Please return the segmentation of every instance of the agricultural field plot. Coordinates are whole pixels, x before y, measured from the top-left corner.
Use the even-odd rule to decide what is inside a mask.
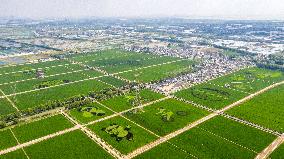
[[[82,132],[79,130],[77,130],[72,132],[64,134],[48,140],[26,147],[24,149],[29,157],[31,159],[48,159],[52,158],[67,159],[87,159],[92,158],[96,155],[96,158],[103,158],[105,159],[110,158],[114,158],[110,155],[103,149],[93,141],[89,138]],[[9,153],[3,156],[6,159],[22,158],[24,156],[23,155],[19,150],[11,153],[14,153],[12,154]]]
[[[227,112],[229,114],[237,117],[254,123],[277,131],[281,133],[284,133],[284,104],[283,106],[284,100],[284,85],[283,85],[276,87],[264,93],[259,95],[244,103],[239,106],[232,109]]]
[[[218,85],[222,87],[225,87],[234,89],[250,93],[253,93],[266,87],[274,83],[275,82],[283,81],[284,80],[284,76],[283,72],[279,71],[276,71],[254,67],[255,68],[250,68],[246,69],[230,74],[226,76],[221,77],[214,80],[210,81],[210,83]]]
[[[113,114],[113,112],[102,106],[97,103],[94,103],[90,104],[83,106],[80,108],[70,110],[69,114],[74,118],[81,123],[86,124],[92,121],[97,120],[99,119]]]
[[[10,84],[19,82],[24,82],[30,80],[34,80],[46,77],[56,76],[62,74],[69,74],[73,72],[79,72],[84,70],[85,68],[75,64],[70,64],[67,66],[68,65],[63,65],[45,68],[33,70],[26,70],[22,72],[12,72],[8,74],[4,74],[0,75],[0,81],[1,81],[0,85]],[[39,77],[38,71],[42,72],[43,76],[39,78],[38,75]]]
[[[17,142],[12,133],[9,129],[5,129],[7,130],[0,130],[0,150],[1,150],[17,145]]]
[[[193,61],[187,60],[181,60],[183,61],[179,61],[167,64],[159,65],[134,71],[127,72],[120,74],[119,75],[119,76],[132,81],[137,80],[135,81],[145,82],[145,83],[157,81],[167,78],[173,77],[186,72],[190,72],[192,69],[192,67]]]
[[[282,159],[284,155],[284,144],[281,144],[283,145],[279,145],[281,146],[277,148],[269,157],[272,159]]]
[[[115,87],[119,88],[124,86],[128,83],[126,82],[111,76],[105,76],[98,79],[99,80],[103,82],[105,82],[109,84],[114,86]]]
[[[14,151],[7,154],[2,155],[1,154],[0,159],[26,159],[27,158],[22,149],[20,149],[15,151]]]
[[[220,116],[218,116],[174,138],[168,141],[169,143],[175,145],[176,149],[182,151],[174,151],[181,153],[171,155],[177,156],[182,155],[182,156],[187,155],[183,153],[190,154],[189,157],[208,159],[215,158],[250,158],[252,159],[267,146],[277,137],[262,131],[242,124]],[[137,157],[138,158],[145,158],[145,156],[150,158],[154,157],[159,158],[159,155],[164,153],[166,147],[160,145]],[[163,143],[168,145],[168,143]]]
[[[199,104],[215,109],[219,109],[224,107],[245,97],[249,95],[246,93],[230,89],[212,85],[207,83],[203,83],[180,91],[174,94],[178,97],[187,100],[192,101],[195,103]]]
[[[207,111],[197,108],[193,106],[174,99],[168,99],[151,105],[144,108],[138,112],[136,113],[131,112],[125,113],[125,117],[126,117],[155,133],[159,135],[159,136],[163,136],[168,134],[174,131],[182,128],[194,121],[195,121],[207,115],[208,113]]]
[[[157,137],[131,122],[121,117],[116,117],[88,126],[92,131],[109,144],[113,146],[115,149],[119,150],[122,154],[126,154],[148,143],[157,139]]]
[[[8,65],[9,66],[4,66],[0,67],[0,74],[4,74],[7,73],[23,71],[28,70],[34,70],[40,68],[44,68],[48,67],[61,65],[70,64],[68,61],[60,60],[52,60],[54,61],[38,62],[39,63],[23,64],[10,66]]]
[[[87,80],[85,81],[79,82],[66,85],[63,85],[46,89],[44,89],[37,91],[30,92],[22,94],[14,95],[9,97],[16,105],[20,110],[24,110],[28,108],[31,108],[54,101],[63,101],[71,97],[78,95],[86,95],[91,91],[99,91],[106,88],[109,88],[110,86],[96,80]]]
[[[9,114],[15,112],[16,110],[8,100],[4,97],[5,98],[0,98],[0,116],[5,114]],[[1,96],[4,94],[0,93]]]
[[[135,94],[133,93],[129,93],[123,96],[117,96],[110,99],[105,100],[101,101],[100,102],[104,105],[108,107],[113,110],[118,112],[133,108],[133,107],[132,103],[135,97]],[[141,103],[144,104],[153,101],[157,100],[164,97],[163,95],[153,92],[147,89],[145,89],[140,91]]]
[[[83,71],[60,75],[56,76],[46,77],[47,78],[36,79],[20,82],[9,84],[1,85],[0,87],[6,95],[22,92],[31,90],[38,89],[46,88],[58,85],[67,84],[71,82],[78,81],[78,80],[87,79],[93,77],[97,77],[103,75],[103,74],[93,70],[81,70]]]
[[[17,126],[11,129],[20,143],[24,143],[50,134],[69,128],[73,127],[73,124],[67,120],[64,116],[60,115],[54,115],[56,116],[49,117],[36,121]]]
[[[193,159],[196,157],[192,156],[191,155],[191,154],[187,152],[182,149],[171,143],[166,142],[166,143],[161,144],[154,148],[134,158],[135,159],[150,159],[154,158],[169,159]]]

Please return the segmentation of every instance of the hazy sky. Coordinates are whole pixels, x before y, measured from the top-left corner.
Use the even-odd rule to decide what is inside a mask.
[[[144,17],[175,16],[192,18],[196,18],[239,19],[279,19],[284,20],[284,4],[283,0],[0,0],[0,17],[6,17],[13,16],[18,17],[41,18],[59,17],[58,18],[72,17],[76,18],[81,17]]]

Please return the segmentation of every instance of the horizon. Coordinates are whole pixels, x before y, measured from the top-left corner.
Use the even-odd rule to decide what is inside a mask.
[[[180,0],[176,1],[172,0],[163,0],[161,4],[161,0],[122,0],[118,1],[112,0],[97,0],[93,1],[89,0],[81,0],[77,1],[73,0],[64,0],[60,1],[52,0],[24,0],[20,1],[16,0],[3,0],[2,4],[0,7],[0,17],[5,18],[10,18],[41,19],[73,19],[96,18],[124,18],[128,19],[139,18],[176,18],[192,19],[225,20],[284,20],[284,4],[279,0],[233,0],[229,2],[225,0],[217,0],[213,1],[207,0]]]

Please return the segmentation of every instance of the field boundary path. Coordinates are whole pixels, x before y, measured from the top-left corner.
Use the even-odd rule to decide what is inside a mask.
[[[1,90],[3,89],[0,89],[1,94],[2,92],[3,97],[7,99],[8,101],[12,106],[14,108],[18,111],[20,111],[13,101]],[[0,97],[0,99],[1,99],[1,98]]]
[[[250,95],[225,107],[210,114],[190,124],[183,128],[169,134],[155,141],[145,145],[139,148],[128,154],[125,158],[133,158],[155,147],[185,132],[210,119],[214,117],[224,113],[224,111],[226,111],[230,109],[243,103],[244,102],[249,100],[258,95],[267,91],[280,85],[284,84],[284,81],[281,82],[277,83],[276,83],[267,87],[266,87],[261,90],[257,91],[257,92]]]
[[[271,153],[275,150],[282,144],[284,143],[284,134],[281,135],[283,136],[280,136],[277,138],[267,147],[260,153],[254,158],[256,159],[264,159],[268,158]]]

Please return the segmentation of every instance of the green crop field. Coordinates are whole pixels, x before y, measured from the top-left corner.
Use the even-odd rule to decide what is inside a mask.
[[[25,148],[25,152],[26,151],[28,156],[32,159],[39,159],[37,158],[46,159],[54,158],[65,159],[88,159],[93,157],[96,156],[96,158],[112,158],[108,153],[93,141],[84,134],[84,133],[77,130],[77,131],[72,132],[53,138],[49,140],[45,141],[39,143]]]
[[[24,153],[23,150],[19,149],[21,150],[18,150],[11,152],[7,154],[2,155],[1,154],[0,159],[22,159],[27,158]]]
[[[137,126],[131,122],[121,117],[116,117],[108,120],[97,123],[93,125],[87,126],[105,141],[121,152],[121,153],[126,154],[150,142],[155,140],[157,137]],[[123,127],[131,126],[130,131],[133,135],[133,138],[130,140],[124,138],[120,141],[118,141],[111,135],[107,133],[103,130],[101,129],[111,126],[112,124],[116,124]]]
[[[205,111],[198,108],[194,107],[193,106],[174,99],[168,99],[163,101],[162,101],[146,107],[142,109],[143,110],[138,113],[134,113],[130,112],[125,115],[126,117],[159,135],[162,136],[184,127],[190,123],[203,117],[207,115],[209,113]],[[163,113],[160,113],[161,109],[164,109]],[[168,114],[169,118],[167,120],[167,116]]]
[[[19,109],[24,110],[28,108],[30,108],[38,106],[38,105],[47,103],[49,101],[62,100],[75,96],[75,95],[86,94],[91,91],[97,91],[101,90],[105,88],[109,88],[110,86],[95,80],[87,80],[89,81],[85,81],[56,87],[46,89],[38,91],[21,94],[10,97],[11,100],[16,104]]]
[[[178,97],[187,100],[192,101],[198,104],[199,104],[215,109],[219,109],[224,107],[247,96],[248,94],[230,89],[212,85],[207,83],[203,83],[205,84],[200,84],[184,90],[182,90],[174,94]]]
[[[153,67],[143,69],[134,71],[124,73],[119,75],[120,76],[127,79],[132,80],[132,81],[137,80],[141,82],[146,82],[158,81],[166,78],[173,77],[179,74],[192,71],[191,70],[191,66],[193,63],[192,61],[186,60],[182,60],[184,61],[180,61],[168,64],[161,65],[157,65]]]
[[[16,111],[16,109],[12,107],[11,103],[5,98],[0,98],[0,116],[3,115],[12,113]]]
[[[88,111],[86,111],[79,109],[73,109],[69,112],[71,116],[75,117],[74,118],[82,123],[86,124],[86,123],[99,119],[113,114],[114,113],[101,105],[97,103],[91,103],[93,104],[89,104],[82,107],[85,108],[96,108],[103,111],[106,114],[102,115],[99,115],[93,114]]]
[[[73,126],[73,124],[69,122],[66,118],[61,115],[55,115],[57,116],[50,117],[37,121],[22,125],[16,127],[11,129],[12,130],[19,141],[21,143],[22,143],[35,139],[54,133],[59,131],[62,130],[69,128]]]
[[[117,96],[100,102],[105,105],[111,109],[115,111],[123,111],[129,109],[130,109],[133,107],[131,103],[131,100],[134,98],[135,94],[133,93],[128,93],[128,94],[121,96]],[[141,98],[141,103],[145,103],[144,104],[152,101],[157,100],[163,97],[163,95],[153,92],[149,90],[145,89],[146,90],[141,90],[141,91],[140,95],[142,99]]]
[[[273,71],[271,70],[258,68],[254,67],[255,68],[250,68],[246,69],[230,74],[226,76],[223,76],[214,80],[210,81],[210,83],[216,84],[225,87],[247,92],[252,93],[264,88],[270,85],[274,82],[278,82],[284,80],[284,73],[280,71]]]
[[[167,158],[178,158],[177,156],[185,157],[204,158],[202,159],[211,158],[254,158],[260,151],[271,143],[271,142],[277,137],[261,131],[250,127],[222,117],[216,117],[188,131],[170,140],[169,139],[169,143],[165,143],[137,157],[138,158],[153,158],[154,156],[158,159],[161,153],[162,157],[164,155],[166,146],[171,147],[170,144],[174,145],[173,149],[174,155]],[[258,140],[261,138],[263,140]]]
[[[119,88],[120,87],[125,86],[127,83],[126,82],[121,80],[114,77],[108,76],[104,76],[106,77],[102,77],[97,80],[99,80],[107,83]]]
[[[252,122],[263,126],[280,132],[280,133],[284,133],[284,111],[283,107],[284,99],[284,85],[282,85],[275,88],[257,96],[250,100],[244,103],[239,106],[232,109],[227,112],[228,113],[232,115]]]
[[[17,145],[17,142],[12,133],[9,129],[5,129],[7,130],[0,130],[0,150],[4,150],[3,149],[11,147]]]

